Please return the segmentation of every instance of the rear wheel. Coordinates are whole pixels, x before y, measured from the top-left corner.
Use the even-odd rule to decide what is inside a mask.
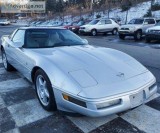
[[[44,71],[40,69],[36,71],[35,76],[34,82],[37,96],[38,96],[38,99],[43,108],[48,111],[56,110],[57,108],[54,95],[53,89],[50,81],[48,77]]]
[[[11,71],[15,69],[12,67],[13,66],[9,64],[7,58],[6,54],[3,48],[1,52],[2,54],[2,60],[4,68],[8,71]]]
[[[141,40],[142,38],[142,31],[139,30],[135,32],[134,39],[137,40]]]
[[[119,38],[123,40],[125,39],[125,35],[119,34]]]
[[[96,36],[97,35],[97,31],[98,30],[94,29],[91,31],[92,36]]]
[[[116,29],[118,28],[114,28],[112,31],[112,35],[117,35],[118,30]]]

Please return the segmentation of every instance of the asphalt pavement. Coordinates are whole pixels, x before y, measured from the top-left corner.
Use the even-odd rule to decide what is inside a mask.
[[[160,114],[160,92],[151,97],[147,103],[131,110],[120,113],[98,118],[82,117],[76,117],[66,116],[57,111],[55,112],[47,112],[43,110],[38,101],[35,94],[35,90],[33,89],[33,85],[24,78],[20,73],[16,71],[10,72],[6,72],[3,67],[1,60],[0,61],[0,132],[10,132],[17,133],[21,132],[44,133],[44,132],[51,133],[111,133],[160,133],[160,120],[159,122]],[[132,38],[128,38],[123,41],[118,39],[118,36],[107,35],[107,36],[100,35],[96,37],[88,36],[81,36],[82,38],[86,38],[90,44],[98,46],[103,46],[109,48],[113,48],[124,52],[130,55],[135,58],[149,69],[155,76],[159,85],[160,85],[160,58],[159,43],[146,44],[144,41],[135,42]],[[12,26],[7,26],[5,27],[0,27],[0,37],[5,34],[9,34],[18,27]]]

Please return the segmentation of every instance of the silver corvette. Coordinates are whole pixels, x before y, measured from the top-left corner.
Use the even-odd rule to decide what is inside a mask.
[[[157,89],[156,80],[152,73],[148,70],[135,59],[124,53],[113,49],[93,46],[89,45],[86,40],[82,39],[70,31],[65,29],[57,28],[41,28],[27,27],[25,28],[20,28],[16,30],[10,35],[3,36],[2,38],[1,50],[3,63],[6,70],[9,71],[15,68],[29,80],[34,83],[38,99],[43,108],[49,111],[58,109],[59,110],[72,113],[78,113],[89,116],[98,117],[120,112],[128,109],[136,107],[142,104],[151,96],[156,93]]]

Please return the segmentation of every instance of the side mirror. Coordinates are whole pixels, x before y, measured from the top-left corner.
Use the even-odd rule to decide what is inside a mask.
[[[24,45],[20,42],[15,42],[13,43],[15,48],[20,48]]]
[[[88,44],[89,43],[87,39],[83,39],[83,43]]]

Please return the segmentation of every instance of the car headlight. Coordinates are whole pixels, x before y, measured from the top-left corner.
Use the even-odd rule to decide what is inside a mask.
[[[73,31],[75,28],[72,28]]]
[[[97,107],[97,109],[102,109],[110,107],[121,104],[121,101],[123,100],[119,99],[115,99],[117,100],[107,101],[109,102],[100,103],[96,105]]]

